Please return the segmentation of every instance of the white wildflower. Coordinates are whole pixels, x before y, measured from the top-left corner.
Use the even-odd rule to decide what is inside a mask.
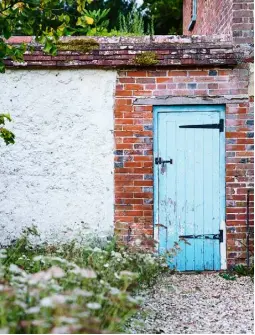
[[[132,272],[128,271],[121,271],[120,273],[120,277],[136,278],[137,277],[137,273]]]
[[[12,281],[17,281],[15,282],[19,283],[20,287],[23,287],[22,283],[23,284],[27,282],[27,278],[25,277],[17,276],[13,276],[12,279]]]
[[[29,314],[35,314],[40,312],[40,307],[39,306],[36,306],[32,307],[28,309],[27,309],[26,313]]]
[[[89,297],[93,296],[93,293],[88,291],[83,290],[78,288],[77,288],[73,290],[72,294],[78,296]]]
[[[67,298],[66,296],[59,294],[54,295],[52,296],[52,300],[54,304],[64,304],[66,302]]]
[[[110,267],[109,266],[109,263],[105,263],[104,266],[106,268]]]
[[[51,334],[69,334],[78,333],[78,331],[83,327],[80,325],[67,325],[69,326],[54,327],[51,332]]]
[[[16,300],[15,302],[15,306],[16,305],[22,308],[22,309],[26,309],[27,307],[26,303],[22,302],[24,301]]]
[[[7,253],[5,249],[0,249],[0,259],[5,259],[7,257]]]
[[[76,275],[80,275],[81,277],[86,278],[92,279],[97,278],[97,276],[95,272],[93,270],[80,268],[77,268],[72,270],[69,272],[76,274]]]
[[[70,330],[68,326],[63,326],[61,327],[54,327],[51,332],[53,334],[70,334]]]
[[[51,268],[46,271],[51,274],[53,278],[61,278],[65,276],[65,273],[62,268],[54,266],[51,267]]]
[[[127,300],[133,304],[138,304],[138,301],[134,298],[129,295],[127,296]]]
[[[40,294],[40,290],[38,288],[34,288],[30,290],[29,293],[31,297],[35,297],[38,298]]]
[[[96,246],[93,250],[93,252],[99,252],[99,253],[103,251],[103,250],[97,247]]]
[[[52,290],[57,292],[62,291],[62,287],[55,282],[54,280],[55,279],[51,280],[49,284],[50,284],[50,287]]]
[[[63,264],[67,264],[68,266],[69,262],[68,261],[60,257],[54,256],[55,257],[44,256],[38,255],[40,256],[36,256],[32,259],[35,261],[39,261],[44,262],[46,261],[51,262],[58,262]]]
[[[16,265],[15,264],[10,264],[9,269],[9,270],[11,273],[20,275],[25,276],[26,274],[26,272],[24,271]]]
[[[32,320],[31,323],[32,325],[37,326],[46,326],[45,321],[46,320]]]
[[[81,276],[85,278],[90,278],[94,279],[92,278],[97,278],[97,277],[96,273],[92,270],[88,269],[81,269]]]
[[[166,263],[161,263],[161,267],[167,268],[168,266],[168,264]]]
[[[52,307],[53,303],[52,305],[52,298],[48,297],[43,298],[40,302],[40,305],[43,307]]]
[[[76,316],[83,319],[84,318],[86,318],[90,316],[90,313],[88,312],[79,312],[81,313],[77,313]]]
[[[65,272],[59,267],[53,266],[52,267],[45,271],[41,271],[31,275],[29,282],[30,285],[36,284],[42,281],[47,281],[53,278],[61,278],[65,276]]]
[[[61,305],[65,303],[67,299],[67,297],[63,295],[58,294],[47,297],[46,297],[41,300],[40,305],[43,307],[50,307],[54,308],[57,305]]]
[[[120,279],[120,275],[119,277],[118,273],[114,273],[115,278]]]
[[[84,250],[89,251],[93,251],[93,248],[92,248],[88,246],[87,247],[86,246]]]
[[[118,259],[122,259],[122,257],[121,253],[117,252],[114,252],[113,250],[112,255],[112,256],[118,258]]]
[[[48,280],[50,279],[50,275],[45,271],[40,271],[36,273],[35,273],[30,276],[29,283],[31,285],[37,284],[37,283]]]
[[[62,316],[58,318],[58,322],[59,321],[63,323],[70,324],[77,324],[78,322],[77,318],[68,317],[64,316]]]
[[[110,293],[113,295],[117,295],[121,293],[121,292],[118,288],[112,287],[110,289]]]
[[[101,305],[100,304],[95,302],[96,303],[88,303],[87,306],[88,308],[93,310],[97,310],[101,308]]]

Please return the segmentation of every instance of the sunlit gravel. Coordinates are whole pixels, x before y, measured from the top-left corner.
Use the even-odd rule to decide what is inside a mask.
[[[207,274],[183,274],[165,275],[159,278],[156,284],[153,288],[143,293],[145,300],[142,308],[127,328],[129,333],[142,333],[157,334],[161,333],[176,334],[212,333],[223,334],[253,334],[253,323],[254,319],[253,310],[254,303],[253,288],[253,282],[250,277],[240,277],[233,281],[221,278],[218,273],[211,273]],[[141,321],[145,321],[142,326]]]

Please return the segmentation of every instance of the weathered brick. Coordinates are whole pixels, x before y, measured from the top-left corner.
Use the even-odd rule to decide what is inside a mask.
[[[129,106],[130,110],[123,113],[123,118],[116,118],[115,127],[119,127],[119,120],[123,120],[123,131],[115,131],[116,148],[117,152],[116,157],[133,157],[134,161],[127,161],[123,160],[121,172],[115,174],[115,186],[119,188],[115,204],[132,204],[138,207],[127,207],[124,214],[122,209],[118,208],[119,212],[116,217],[129,224],[134,225],[133,235],[141,237],[143,233],[152,234],[153,210],[144,206],[153,206],[153,175],[152,171],[153,165],[152,149],[153,133],[153,106],[132,105],[132,101],[138,98],[140,91],[132,90],[132,96],[125,106]],[[227,161],[226,170],[226,182],[227,226],[236,229],[245,227],[247,189],[251,187],[253,178],[253,152],[254,148],[251,128],[253,121],[252,111],[249,111],[249,103],[248,99],[240,103],[232,103],[230,99],[226,106],[226,157]],[[161,96],[170,91],[165,89],[164,85],[170,81],[169,85],[177,85],[170,90],[176,96],[195,96],[200,88],[206,96],[211,92],[223,97],[227,92],[230,98],[234,92],[241,92],[248,89],[244,84],[246,79],[242,79],[247,75],[242,69],[214,68],[205,70],[191,70],[191,69],[159,71],[150,71],[151,76],[153,72],[153,80],[158,83],[157,90],[151,91],[148,96],[156,95]],[[240,255],[240,247],[236,246],[236,242],[241,238],[243,231],[238,229],[234,232],[228,230],[227,244],[232,253],[231,261],[236,262],[240,261],[239,256],[234,257],[234,254]],[[132,78],[129,74],[131,72],[136,83],[140,76],[139,72],[135,75],[134,71],[126,71],[124,78]],[[147,82],[139,82],[140,90],[146,90]],[[123,100],[122,96],[116,95],[116,105],[120,106],[117,100]],[[145,79],[149,78],[149,73],[143,73]],[[198,89],[194,90],[190,84],[195,84]],[[126,233],[119,232],[125,240]],[[120,145],[129,145],[126,150]],[[142,212],[142,215],[135,215],[134,212]],[[116,113],[121,112],[118,106]],[[141,156],[139,149],[143,152]],[[123,156],[120,154],[123,149]],[[136,225],[140,225],[138,230]]]

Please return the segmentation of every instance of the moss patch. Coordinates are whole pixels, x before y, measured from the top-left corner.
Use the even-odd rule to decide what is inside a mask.
[[[73,51],[85,53],[89,52],[93,50],[99,49],[99,43],[94,39],[90,38],[88,39],[77,39],[66,41],[59,41],[57,44],[57,46],[58,50],[65,51]]]
[[[140,65],[146,66],[155,65],[159,63],[159,61],[155,52],[151,51],[146,51],[141,54],[137,55],[136,56],[134,59],[134,63]]]

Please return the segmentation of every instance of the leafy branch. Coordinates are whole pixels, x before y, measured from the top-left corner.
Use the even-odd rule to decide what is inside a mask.
[[[57,51],[56,44],[60,37],[74,34],[78,30],[82,21],[82,27],[92,25],[94,22],[93,18],[89,17],[85,9],[85,5],[91,3],[93,0],[67,0],[63,1],[55,0],[6,0],[0,2],[0,72],[5,72],[5,67],[4,60],[7,58],[20,62],[24,61],[24,53],[28,48],[26,44],[16,45],[12,45],[8,44],[8,39],[14,35],[34,35],[37,41],[43,45],[43,51],[52,55],[56,55]],[[73,8],[77,13],[77,17],[75,23],[70,24],[72,14],[68,12],[68,8]]]
[[[6,145],[13,144],[15,143],[15,135],[10,131],[4,127],[1,126],[2,125],[4,126],[7,119],[10,123],[11,121],[11,119],[10,114],[0,114],[0,137],[3,139]]]

